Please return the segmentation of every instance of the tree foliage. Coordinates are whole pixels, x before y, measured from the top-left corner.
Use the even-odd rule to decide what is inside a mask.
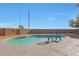
[[[19,29],[24,29],[24,26],[23,25],[19,25]]]
[[[69,22],[69,26],[76,28],[79,28],[79,16],[78,14],[75,20],[73,19],[72,18]]]

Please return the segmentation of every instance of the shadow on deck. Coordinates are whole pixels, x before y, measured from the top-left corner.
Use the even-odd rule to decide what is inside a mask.
[[[51,42],[45,41],[47,42],[36,43],[39,45],[46,45],[51,43],[55,43],[53,42],[57,43],[60,41],[52,41],[54,42],[50,41]]]

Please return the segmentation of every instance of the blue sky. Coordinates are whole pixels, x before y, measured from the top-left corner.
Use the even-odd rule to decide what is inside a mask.
[[[18,28],[19,22],[19,15],[21,15],[21,25],[23,25],[26,29],[28,25],[28,8],[30,12],[30,28],[37,29],[35,28],[39,29],[37,28],[42,29],[69,29],[70,28],[68,24],[68,22],[70,19],[74,19],[79,12],[79,8],[75,6],[77,5],[73,4],[70,4],[72,3],[68,4],[60,3],[61,4],[51,3],[38,3],[40,4],[36,3],[38,4],[34,3],[36,4],[32,3],[34,4],[30,3],[31,4],[24,3],[26,4],[22,3],[24,4],[19,3],[18,5],[18,3],[14,4],[10,4],[6,3],[8,4],[0,4],[0,27],[13,28]]]

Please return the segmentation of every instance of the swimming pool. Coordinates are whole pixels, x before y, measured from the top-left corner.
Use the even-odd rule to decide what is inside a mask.
[[[13,45],[24,44],[29,44],[39,42],[44,38],[53,38],[57,36],[58,37],[60,35],[52,34],[37,34],[29,36],[24,36],[18,37],[11,39],[10,39],[5,42],[9,45]],[[63,37],[62,34],[61,36]]]

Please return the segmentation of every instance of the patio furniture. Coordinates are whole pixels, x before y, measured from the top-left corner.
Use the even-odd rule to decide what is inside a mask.
[[[57,40],[58,38],[61,42],[61,39],[65,37],[64,35],[60,34],[55,34],[55,39]]]

